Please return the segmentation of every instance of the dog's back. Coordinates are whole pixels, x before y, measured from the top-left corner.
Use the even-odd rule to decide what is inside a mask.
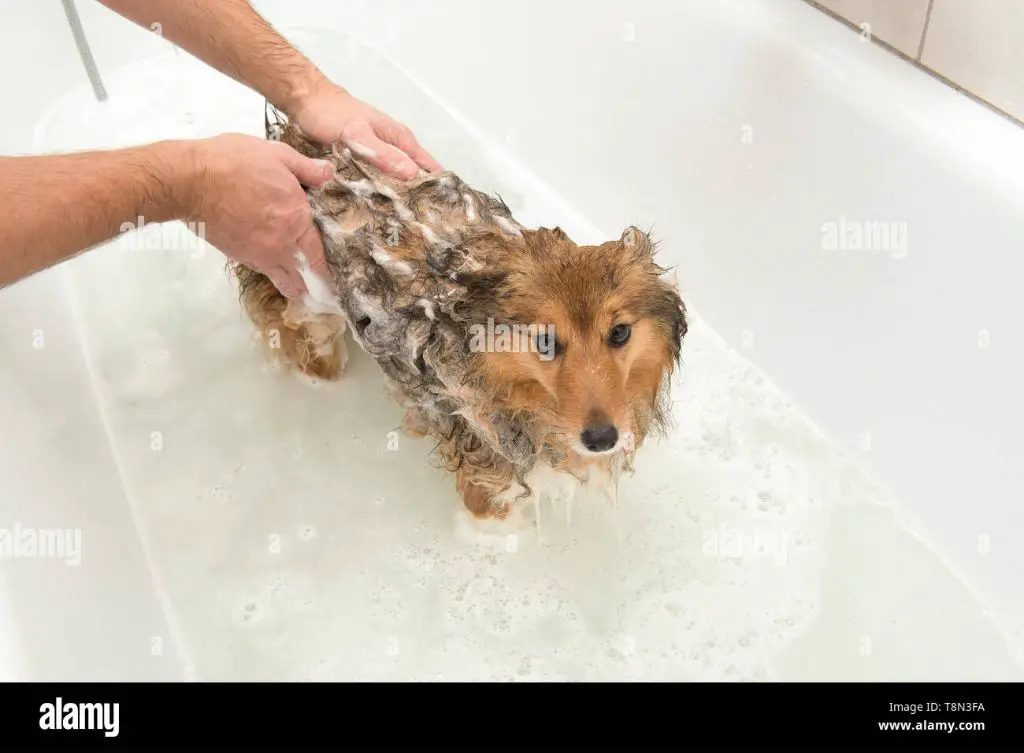
[[[344,147],[327,147],[308,140],[298,128],[277,118],[267,122],[267,138],[283,142],[308,157],[331,161],[337,177],[320,189],[307,188],[314,221],[321,232],[327,266],[336,292],[334,313],[325,313],[324,302],[287,302],[264,275],[240,266],[235,269],[247,311],[262,331],[277,330],[279,342],[275,356],[311,376],[335,379],[344,365],[343,331],[347,322],[357,342],[382,368],[398,401],[411,412],[406,417],[419,425],[420,431],[442,439],[441,456],[459,463],[465,453],[497,452],[507,463],[528,468],[539,444],[526,423],[514,417],[495,422],[493,415],[476,421],[475,404],[487,402],[484,396],[476,399],[470,367],[472,357],[468,327],[482,315],[479,306],[493,280],[494,255],[514,253],[524,243],[523,230],[502,200],[472,189],[451,172],[421,175],[409,181],[394,180]]]

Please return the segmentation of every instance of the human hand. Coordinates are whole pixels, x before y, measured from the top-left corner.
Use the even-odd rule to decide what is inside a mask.
[[[312,221],[312,212],[302,185],[320,187],[334,176],[334,169],[328,162],[306,158],[287,145],[241,134],[226,134],[189,143],[193,164],[183,200],[184,214],[203,223],[206,240],[228,257],[265,274],[285,297],[296,298],[306,293],[306,286],[298,269],[297,252],[303,253],[312,272],[329,283],[320,233]]]
[[[323,144],[331,144],[339,140],[354,153],[369,161],[385,173],[399,179],[412,179],[421,168],[433,173],[442,170],[441,166],[418,142],[410,129],[353,96],[342,88],[328,81],[319,81],[291,110],[290,118],[308,137]]]

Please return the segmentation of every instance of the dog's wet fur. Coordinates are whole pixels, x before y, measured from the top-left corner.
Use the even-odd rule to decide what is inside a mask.
[[[267,138],[284,142],[308,157],[330,160],[337,177],[322,188],[306,190],[337,294],[326,307],[323,301],[285,299],[265,275],[232,261],[243,304],[273,359],[319,380],[337,381],[345,367],[345,329],[382,368],[395,398],[405,409],[405,431],[434,439],[442,466],[454,473],[465,507],[478,518],[506,518],[516,502],[545,492],[530,486],[540,470],[565,472],[584,482],[594,476],[614,480],[622,470],[631,470],[634,453],[649,435],[666,428],[669,385],[687,329],[686,306],[654,260],[655,245],[647,234],[631,226],[618,239],[595,246],[578,246],[560,228],[523,228],[500,199],[475,190],[451,172],[425,173],[409,181],[394,180],[340,145],[329,147],[314,143],[277,113],[267,123]],[[519,325],[530,341],[502,339],[502,325]]]

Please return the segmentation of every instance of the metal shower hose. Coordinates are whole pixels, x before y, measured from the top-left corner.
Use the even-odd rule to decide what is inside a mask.
[[[79,16],[73,0],[62,0],[62,4],[72,32],[78,50],[97,100],[101,102],[107,100],[107,94],[91,51]]]

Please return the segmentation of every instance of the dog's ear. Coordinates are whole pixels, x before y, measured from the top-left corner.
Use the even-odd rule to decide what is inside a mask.
[[[621,235],[620,241],[626,249],[640,256],[647,257],[653,256],[655,245],[648,235],[635,226],[629,226]]]
[[[669,342],[674,361],[679,359],[683,339],[688,332],[687,310],[680,293],[677,278],[672,281],[661,279],[656,283],[656,289],[647,299],[648,314],[661,323]],[[632,258],[649,265],[660,275],[668,272],[653,261],[657,246],[650,236],[635,226],[628,226],[621,235],[620,242],[627,254],[633,254]]]
[[[549,228],[541,227],[534,230],[527,230],[524,235],[527,247],[534,257],[538,259],[545,259],[550,257],[560,243],[567,242],[572,242],[568,235],[559,227]]]

